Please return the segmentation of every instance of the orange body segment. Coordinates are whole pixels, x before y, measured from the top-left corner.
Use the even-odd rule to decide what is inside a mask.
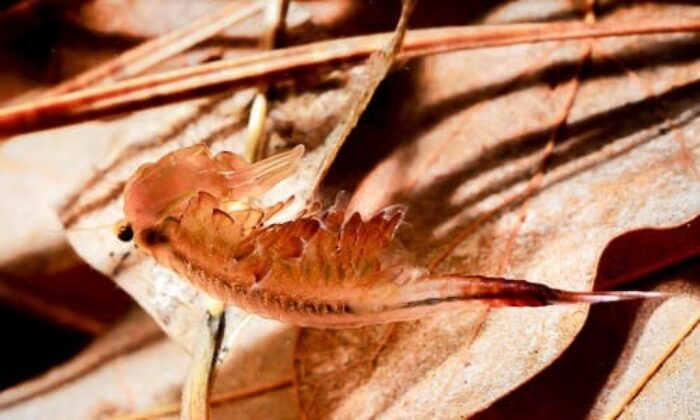
[[[224,211],[224,203],[258,196],[295,171],[304,150],[297,148],[253,164],[232,153],[220,153],[214,157],[202,144],[172,152],[155,163],[141,167],[127,184],[125,194],[125,212],[138,247],[212,296],[250,312],[298,325],[328,328],[345,327],[416,319],[466,301],[479,300],[494,306],[538,306],[562,303],[594,303],[655,296],[651,292],[568,292],[525,281],[458,274],[437,274],[414,264],[393,237],[402,221],[405,210],[402,206],[391,206],[365,221],[358,213],[347,215],[341,202],[322,212],[317,205],[296,220],[279,224],[266,223],[270,216],[280,209],[280,205],[267,208],[248,207],[229,212]]]

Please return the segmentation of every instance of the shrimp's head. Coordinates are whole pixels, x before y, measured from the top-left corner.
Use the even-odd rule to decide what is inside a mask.
[[[189,201],[202,192],[206,192],[218,202],[231,202],[261,195],[277,183],[295,172],[303,152],[303,146],[298,146],[288,151],[253,164],[248,163],[243,157],[231,152],[222,152],[213,157],[206,145],[199,144],[173,151],[156,162],[141,166],[126,184],[124,192],[124,210],[127,221],[120,228],[118,235],[120,239],[128,240],[145,230],[151,230],[168,217],[180,218]]]

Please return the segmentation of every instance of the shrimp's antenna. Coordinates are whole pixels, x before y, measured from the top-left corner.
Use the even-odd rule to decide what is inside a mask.
[[[54,228],[42,230],[46,232],[54,234],[70,232],[93,231],[103,229],[114,229],[115,225],[113,224],[105,224],[103,225],[90,226],[78,227],[65,227],[53,229]]]
[[[91,231],[103,229],[114,229],[115,224],[105,224],[101,225],[92,226],[76,227],[67,227],[62,230],[68,232],[85,231]]]
[[[126,220],[122,220],[116,223],[93,226],[79,227],[67,227],[60,231],[65,233],[72,232],[91,231],[103,229],[109,229],[113,231],[117,237],[119,239],[124,242],[130,242],[133,238],[133,230],[130,224]]]

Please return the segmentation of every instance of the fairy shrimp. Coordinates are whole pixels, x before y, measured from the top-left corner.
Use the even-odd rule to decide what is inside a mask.
[[[142,166],[126,184],[124,209],[127,223],[118,236],[124,240],[134,239],[139,248],[210,295],[249,312],[295,325],[325,328],[339,328],[417,319],[469,301],[478,300],[493,306],[540,306],[564,303],[595,303],[656,296],[653,292],[577,292],[554,289],[538,283],[455,273],[443,274],[415,265],[393,236],[404,218],[405,206],[390,206],[366,220],[357,213],[347,214],[343,200],[324,210],[315,205],[296,219],[285,223],[271,224],[268,219],[283,207],[284,203],[265,208],[256,206],[252,200],[295,172],[303,153],[302,146],[252,164],[234,153],[223,152],[214,156],[203,144],[170,152],[155,163]]]

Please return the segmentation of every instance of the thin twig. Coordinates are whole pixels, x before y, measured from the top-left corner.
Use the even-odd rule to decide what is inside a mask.
[[[93,68],[47,91],[44,96],[53,96],[81,89],[94,84],[124,79],[140,74],[171,57],[215,35],[225,29],[254,15],[262,10],[263,3],[258,1],[248,4],[236,2],[201,18],[182,28],[177,29],[165,35],[139,45],[127,51],[118,57],[103,64]]]
[[[506,270],[517,235],[526,216],[528,200],[537,192],[541,184],[547,164],[553,151],[557,136],[566,122],[574,103],[580,87],[580,75],[585,62],[590,59],[592,51],[592,38],[588,38],[570,86],[568,94],[564,104],[554,121],[554,128],[546,145],[541,154],[535,175],[530,180],[524,190],[506,200],[500,205],[465,226],[454,238],[433,257],[428,266],[431,270],[435,269],[451,255],[454,250],[460,244],[480,226],[507,206],[521,201],[522,206],[519,212],[517,224],[506,244],[505,250],[498,270],[501,274]],[[583,20],[588,24],[594,24],[596,20],[594,12],[594,6],[595,0],[588,0],[588,9]]]
[[[311,191],[317,191],[322,181],[335,159],[337,154],[352,130],[356,125],[379,85],[387,75],[395,61],[397,55],[401,49],[407,30],[409,17],[415,5],[415,0],[404,0],[402,9],[398,24],[393,35],[382,49],[371,56],[364,77],[356,82],[357,86],[350,86],[350,91],[354,90],[350,102],[350,106],[342,119],[328,136],[327,143],[331,145],[312,183]]]
[[[263,153],[265,143],[264,128],[268,108],[267,91],[267,87],[263,85],[258,87],[257,92],[252,102],[250,115],[248,123],[248,131],[245,151],[244,156],[248,161],[253,162],[261,158]],[[277,41],[284,29],[285,18],[289,5],[289,0],[270,0],[268,6],[265,11],[265,20],[267,27],[262,37],[261,44],[261,48],[265,50],[270,50],[275,48]]]
[[[551,125],[553,127],[548,140],[539,157],[535,174],[530,179],[525,189],[527,195],[520,207],[516,224],[508,238],[498,271],[503,276],[509,265],[514,246],[526,217],[530,200],[540,188],[560,133],[566,124],[580,89],[582,72],[585,65],[591,60],[593,40],[588,38],[585,43],[574,74],[569,83],[568,94],[564,103]],[[595,13],[595,0],[587,0],[585,5],[587,9],[583,21],[591,25],[597,21]]]
[[[517,196],[523,201],[518,212],[518,219],[507,240],[505,249],[497,271],[500,275],[504,275],[508,268],[515,243],[527,215],[529,200],[540,188],[558,136],[569,117],[579,91],[581,75],[585,63],[590,60],[592,49],[592,44],[589,40],[585,46],[574,75],[568,83],[568,93],[560,112],[556,115],[552,124],[553,128],[547,143],[540,153],[535,174],[531,177],[522,195]],[[491,311],[491,307],[486,307],[475,323],[475,332],[464,347],[469,348],[475,341],[482,330]],[[591,23],[595,21],[595,17],[593,13],[595,0],[589,0],[589,9],[585,16],[585,21]],[[453,250],[456,244],[452,243],[452,247],[441,253],[443,259]],[[442,259],[435,259],[430,263],[433,268],[441,263]],[[450,380],[446,381],[446,386],[452,382],[455,373],[451,374]]]
[[[525,197],[518,211],[516,225],[512,230],[506,242],[506,246],[502,256],[498,271],[500,275],[504,275],[509,266],[514,246],[527,215],[529,200],[540,188],[560,132],[562,131],[569,117],[579,91],[581,74],[586,62],[590,60],[592,50],[592,46],[589,41],[585,46],[580,58],[574,75],[568,84],[568,93],[564,103],[554,120],[552,126],[553,127],[548,140],[541,152],[537,164],[536,172],[530,179],[525,188]]]
[[[207,419],[209,415],[209,393],[213,378],[213,368],[216,364],[222,340],[216,340],[222,333],[226,318],[225,305],[223,301],[215,300],[207,313],[207,321],[202,332],[197,339],[191,367],[183,391],[181,418],[185,420],[196,419]],[[263,129],[267,111],[267,101],[264,88],[260,87],[255,99],[250,113],[248,143],[246,147],[248,158],[251,162],[255,160],[255,153],[264,133]],[[284,26],[288,4],[287,0],[269,0],[265,15],[267,28],[263,36],[263,48],[272,49],[279,32]],[[238,335],[251,318],[246,314],[233,333],[232,339],[235,344]]]
[[[459,135],[459,131],[463,128],[463,124],[455,124],[455,128],[445,135],[438,145],[425,152],[421,157],[421,162],[418,167],[418,169],[407,174],[402,187],[402,193],[409,196],[423,176],[428,173],[451,144],[454,139]],[[507,83],[503,85],[494,93],[494,97],[499,96],[508,91],[522,81],[528,78],[532,78],[539,69],[542,63],[549,62],[549,58],[560,46],[556,44],[548,48],[543,52],[538,53],[528,66],[513,75]],[[479,103],[470,108],[470,113],[482,107],[484,103]]]
[[[657,359],[653,362],[635,385],[625,396],[615,408],[608,414],[603,417],[607,420],[612,420],[618,418],[626,408],[639,394],[643,388],[660,369],[666,361],[689,335],[694,331],[700,321],[700,314],[697,314],[680,332],[677,337],[673,340]]]
[[[216,355],[222,323],[222,318],[224,311],[224,303],[216,300],[206,312],[203,326],[198,326],[199,330],[192,354],[191,362],[182,394],[181,420],[204,420],[209,418],[209,394],[212,382],[212,372]]]
[[[5,408],[42,395],[56,389],[64,384],[77,379],[115,359],[121,355],[136,351],[157,340],[165,339],[161,329],[142,312],[133,312],[113,329],[107,332],[77,356],[71,360],[49,371],[37,378],[0,392],[0,408]]]
[[[206,95],[228,88],[259,83],[264,79],[276,79],[287,77],[289,71],[340,61],[359,60],[380,49],[391,38],[392,34],[376,34],[315,43],[267,52],[263,52],[240,58],[205,64],[96,87],[0,109],[0,135],[5,136],[82,121],[100,116],[139,109]],[[418,30],[407,33],[399,59],[466,49],[487,48],[510,45],[575,39],[700,31],[700,20],[647,20],[590,24],[574,23],[556,23],[453,27]]]
[[[228,402],[256,396],[286,388],[293,384],[293,377],[285,377],[268,383],[260,384],[213,395],[210,400],[210,405],[213,407]],[[157,407],[144,411],[131,413],[126,415],[113,417],[112,420],[141,420],[150,419],[172,415],[177,413],[180,409],[180,405],[176,403]]]
[[[642,79],[639,74],[624,64],[620,59],[609,53],[607,49],[600,42],[594,42],[596,51],[606,59],[617,65],[647,97],[651,99],[657,104],[656,108],[658,116],[663,119],[665,124],[670,125],[672,122],[664,105],[659,99],[658,95],[651,86]],[[684,168],[696,178],[700,178],[700,171],[694,162],[692,154],[687,144],[687,140],[680,130],[675,130],[673,135],[680,148],[679,159]]]

